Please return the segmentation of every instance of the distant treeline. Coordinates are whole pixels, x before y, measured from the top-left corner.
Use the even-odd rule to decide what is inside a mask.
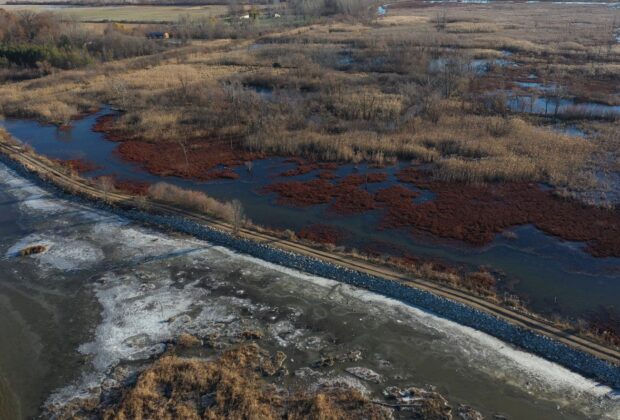
[[[117,29],[112,25],[102,33],[90,31],[71,22],[63,22],[59,16],[51,13],[35,13],[27,10],[13,13],[0,9],[0,73],[3,78],[12,73],[26,69],[37,70],[28,74],[32,77],[50,72],[53,68],[66,69],[79,68],[96,61],[107,61],[143,55],[151,54],[162,49],[164,45],[147,40],[142,33],[133,34]]]
[[[52,67],[66,69],[80,67],[87,64],[91,61],[89,55],[83,51],[70,48],[59,48],[54,45],[39,45],[23,44],[21,45],[0,45],[0,66],[4,66],[11,64],[23,67],[35,68],[41,65],[41,63],[47,63]]]
[[[158,6],[195,6],[202,5],[206,6],[213,5],[228,5],[232,3],[228,0],[62,0],[58,1],[48,0],[39,1],[35,0],[7,0],[6,5],[46,5],[69,6],[128,6],[135,5]],[[273,4],[274,0],[253,0],[251,4]],[[233,3],[244,4],[250,4],[251,1],[235,2]],[[276,1],[275,3],[280,3]]]

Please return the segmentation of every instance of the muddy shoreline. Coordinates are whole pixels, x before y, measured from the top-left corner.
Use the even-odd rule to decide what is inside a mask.
[[[65,198],[112,212],[131,220],[162,228],[175,230],[275,264],[346,283],[380,294],[423,309],[463,325],[471,327],[513,344],[584,375],[598,380],[613,387],[620,387],[620,367],[537,333],[460,303],[441,297],[427,291],[410,287],[398,282],[355,271],[307,256],[290,252],[250,240],[237,237],[205,225],[197,223],[181,217],[151,214],[133,209],[124,209],[107,205],[99,201],[68,194],[56,186],[45,181],[5,155],[1,155],[0,160],[25,177]]]

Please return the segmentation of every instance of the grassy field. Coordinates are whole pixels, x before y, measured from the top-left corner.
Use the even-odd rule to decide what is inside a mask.
[[[180,17],[188,15],[194,18],[200,18],[216,16],[221,16],[227,13],[227,7],[219,5],[201,6],[125,6],[99,7],[87,7],[36,5],[0,5],[0,7],[12,11],[22,10],[41,11],[49,11],[61,14],[81,22],[138,22],[142,23],[155,22],[174,22],[178,21]]]

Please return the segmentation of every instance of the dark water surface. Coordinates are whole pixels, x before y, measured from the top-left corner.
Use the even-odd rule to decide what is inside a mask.
[[[255,161],[251,174],[243,167],[235,169],[241,179],[199,182],[173,177],[165,177],[149,174],[138,165],[126,162],[114,153],[118,143],[105,140],[104,135],[90,131],[96,118],[111,111],[105,109],[99,113],[75,122],[72,130],[65,131],[29,120],[6,120],[0,122],[14,137],[30,145],[39,153],[57,159],[84,159],[95,164],[101,168],[85,175],[94,176],[112,174],[121,179],[150,182],[165,181],[182,187],[200,190],[218,199],[229,200],[234,198],[240,200],[248,217],[256,223],[271,227],[297,230],[312,224],[329,224],[343,228],[351,233],[346,240],[348,245],[361,248],[376,241],[394,244],[420,257],[437,258],[450,262],[470,266],[488,266],[504,275],[506,280],[500,286],[521,297],[535,310],[544,313],[558,313],[575,317],[587,317],[603,309],[620,317],[620,258],[594,258],[582,250],[583,244],[568,242],[546,235],[532,226],[522,226],[511,229],[516,235],[516,239],[498,235],[493,243],[484,247],[474,247],[455,241],[450,242],[431,238],[416,238],[407,233],[392,230],[378,231],[375,227],[381,215],[381,210],[350,216],[341,216],[325,213],[326,205],[300,209],[277,205],[275,195],[260,193],[263,187],[277,181],[314,179],[318,171],[294,177],[279,177],[281,173],[296,166],[279,157]],[[368,185],[370,192],[394,184],[398,166],[381,169],[368,168],[364,165],[346,165],[335,171],[341,176],[356,172],[388,172],[388,182]],[[434,194],[424,191],[419,200],[432,200]]]
[[[106,371],[120,364],[130,366],[164,349],[162,343],[184,331],[201,336],[216,333],[233,342],[242,330],[259,330],[265,334],[259,344],[271,351],[285,351],[290,374],[276,380],[284,384],[308,388],[332,381],[346,382],[378,398],[383,387],[434,385],[452,404],[469,403],[488,417],[498,413],[513,419],[550,419],[619,418],[620,402],[612,390],[477,331],[437,317],[417,309],[356,288],[275,266],[198,240],[161,233],[131,223],[116,216],[57,199],[0,165],[0,326],[0,419],[17,419],[35,415],[41,403],[62,404],[77,395],[86,395],[103,380]],[[344,353],[357,349],[363,358],[312,371],[305,379],[292,372],[309,366],[323,355]],[[383,375],[382,384],[369,383],[346,374],[345,367],[364,366]],[[31,244],[46,244],[48,252],[30,257],[16,257],[19,250]]]

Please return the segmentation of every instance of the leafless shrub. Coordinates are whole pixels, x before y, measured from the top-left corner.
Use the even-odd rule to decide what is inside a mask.
[[[114,181],[111,177],[107,176],[101,176],[96,179],[96,183],[101,190],[103,194],[103,200],[106,202],[110,202],[109,194],[114,191]]]
[[[232,220],[233,230],[236,235],[239,231],[242,226],[243,226],[245,217],[243,208],[241,202],[238,200],[233,200],[231,204],[232,212]]]

